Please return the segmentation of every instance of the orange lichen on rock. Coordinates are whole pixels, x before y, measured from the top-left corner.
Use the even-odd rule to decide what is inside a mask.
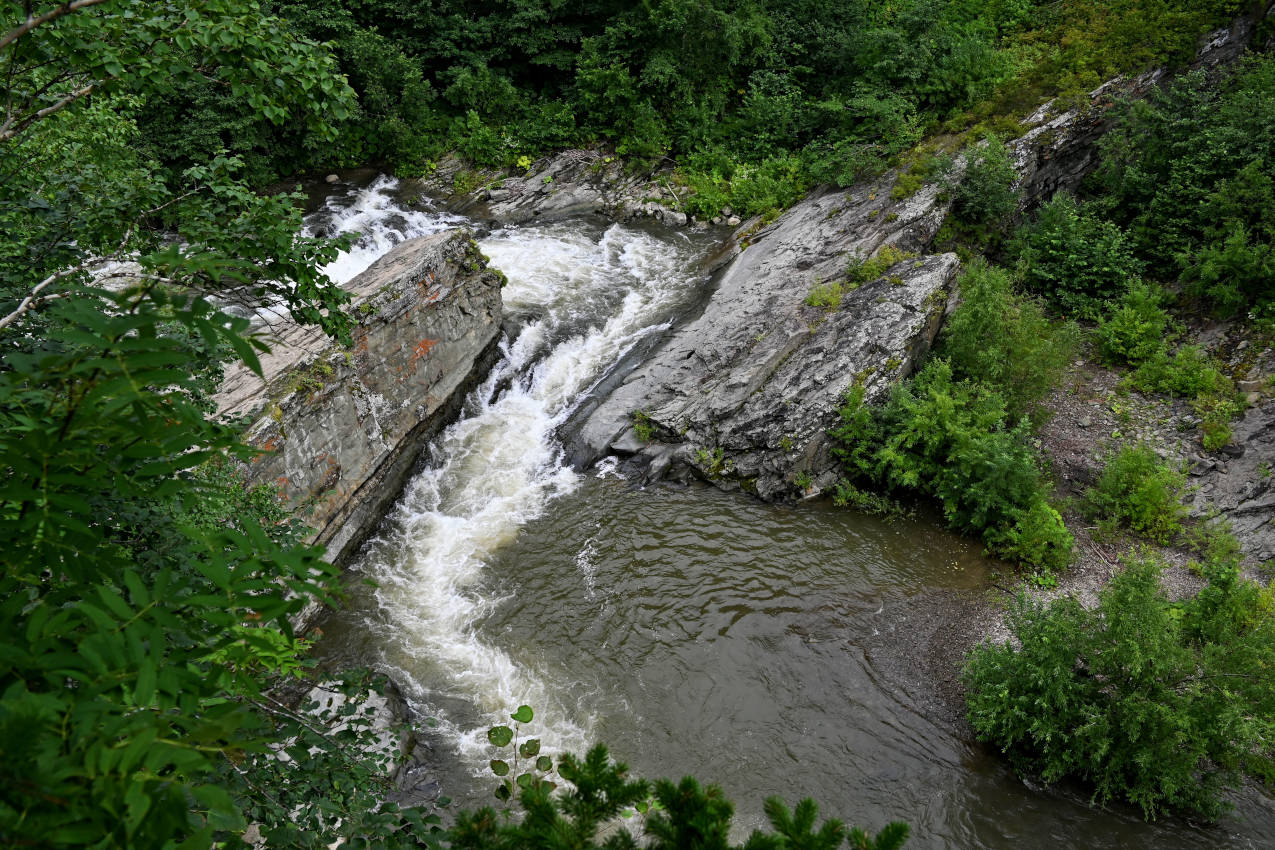
[[[429,338],[424,338],[416,344],[413,353],[413,363],[426,356],[433,347],[437,344],[438,340]]]

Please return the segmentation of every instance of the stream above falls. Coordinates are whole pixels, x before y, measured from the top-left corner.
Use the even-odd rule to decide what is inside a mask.
[[[415,713],[436,723],[430,737],[447,794],[466,807],[492,802],[485,730],[524,702],[537,710],[530,730],[551,754],[606,741],[616,757],[647,777],[692,775],[721,785],[735,802],[742,831],[759,824],[765,796],[815,797],[824,815],[875,828],[897,818],[912,824],[911,848],[1135,847],[1264,848],[1275,833],[1275,803],[1252,791],[1238,796],[1238,815],[1207,829],[1172,820],[1148,826],[1133,811],[1089,809],[1082,790],[1031,788],[900,683],[899,665],[883,663],[882,643],[907,642],[909,617],[941,594],[980,593],[991,567],[976,545],[952,536],[928,517],[886,523],[819,503],[783,507],[703,486],[636,486],[611,458],[584,472],[571,468],[557,434],[574,410],[617,365],[699,304],[708,283],[701,263],[718,246],[714,236],[589,218],[493,230],[479,240],[484,253],[510,278],[503,296],[512,331],[489,378],[471,396],[460,419],[437,438],[401,499],[349,570],[350,604],[325,622],[320,654],[333,663],[376,667],[399,683]],[[307,221],[313,233],[359,230],[360,242],[329,269],[334,278],[346,281],[399,240],[469,223],[410,197],[389,177],[338,183]]]

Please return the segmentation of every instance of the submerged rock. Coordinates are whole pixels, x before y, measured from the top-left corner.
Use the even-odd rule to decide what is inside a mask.
[[[331,561],[344,564],[397,497],[426,442],[457,414],[467,392],[483,378],[496,357],[500,332],[502,275],[490,269],[468,231],[455,231],[403,241],[346,285],[354,298],[350,310],[357,320],[351,349],[343,349],[313,328],[280,321],[269,330],[270,353],[262,357],[263,377],[239,365],[230,370],[216,400],[221,416],[246,419],[245,441],[264,450],[247,465],[248,484],[275,484],[301,518],[315,529],[313,541],[327,546]]]

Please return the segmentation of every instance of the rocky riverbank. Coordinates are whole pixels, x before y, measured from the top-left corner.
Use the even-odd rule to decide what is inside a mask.
[[[326,546],[333,563],[345,563],[399,495],[425,444],[456,415],[467,393],[490,370],[500,333],[502,275],[490,269],[469,233],[456,231],[402,242],[347,285],[357,323],[349,351],[314,330],[288,321],[271,322],[265,333],[272,350],[262,357],[263,376],[240,365],[230,370],[216,399],[219,416],[247,421],[244,441],[263,450],[246,467],[247,484],[273,483],[305,523],[315,529],[312,540]]]

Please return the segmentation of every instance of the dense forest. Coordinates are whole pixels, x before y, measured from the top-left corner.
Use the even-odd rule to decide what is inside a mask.
[[[1114,76],[1188,64],[1203,34],[1257,7],[1234,0],[898,0],[763,0],[312,2],[85,0],[60,4],[3,0],[0,34],[0,552],[0,843],[17,847],[235,847],[254,829],[273,847],[730,847],[731,805],[714,786],[633,778],[600,747],[501,785],[524,815],[509,819],[490,809],[456,815],[384,802],[389,760],[364,709],[376,677],[352,672],[338,686],[348,698],[323,716],[297,703],[320,674],[289,618],[312,600],[339,605],[339,574],[267,488],[244,488],[234,461],[251,455],[236,424],[212,421],[210,397],[231,360],[255,366],[262,345],[230,307],[270,302],[348,342],[347,295],[320,271],[350,240],[301,237],[301,196],[266,191],[283,178],[366,164],[422,176],[451,154],[477,168],[517,170],[541,154],[599,145],[635,171],[666,168],[686,191],[684,213],[776,216],[821,184],[846,185],[899,168],[900,183],[942,180],[953,207],[939,240],[966,259],[962,299],[925,366],[876,407],[850,394],[835,433],[846,475],[836,499],[860,509],[892,510],[902,498],[933,500],[947,522],[1049,586],[1068,568],[1073,542],[1034,437],[1064,367],[1083,353],[1123,371],[1134,390],[1191,401],[1206,450],[1226,446],[1241,405],[1226,370],[1190,338],[1185,319],[1206,315],[1241,322],[1255,338],[1275,329],[1275,59],[1250,55],[1224,78],[1183,72],[1145,99],[1116,105],[1097,169],[1080,189],[1022,215],[1005,144],[1043,102],[1088,104],[1088,92]],[[1134,445],[1113,455],[1082,509],[1105,529],[1193,549],[1206,589],[1187,601],[1163,596],[1152,550],[1111,584],[1096,609],[1019,600],[1010,615],[1018,646],[981,646],[965,671],[973,731],[1045,781],[1078,776],[1100,801],[1130,800],[1151,817],[1176,811],[1215,817],[1242,776],[1275,784],[1275,607],[1271,589],[1245,578],[1241,549],[1225,526],[1186,517],[1181,473]],[[900,847],[908,829],[895,823],[874,837],[775,799],[745,848]],[[643,813],[644,836],[599,830],[628,809]],[[550,771],[573,785],[556,796]]]

